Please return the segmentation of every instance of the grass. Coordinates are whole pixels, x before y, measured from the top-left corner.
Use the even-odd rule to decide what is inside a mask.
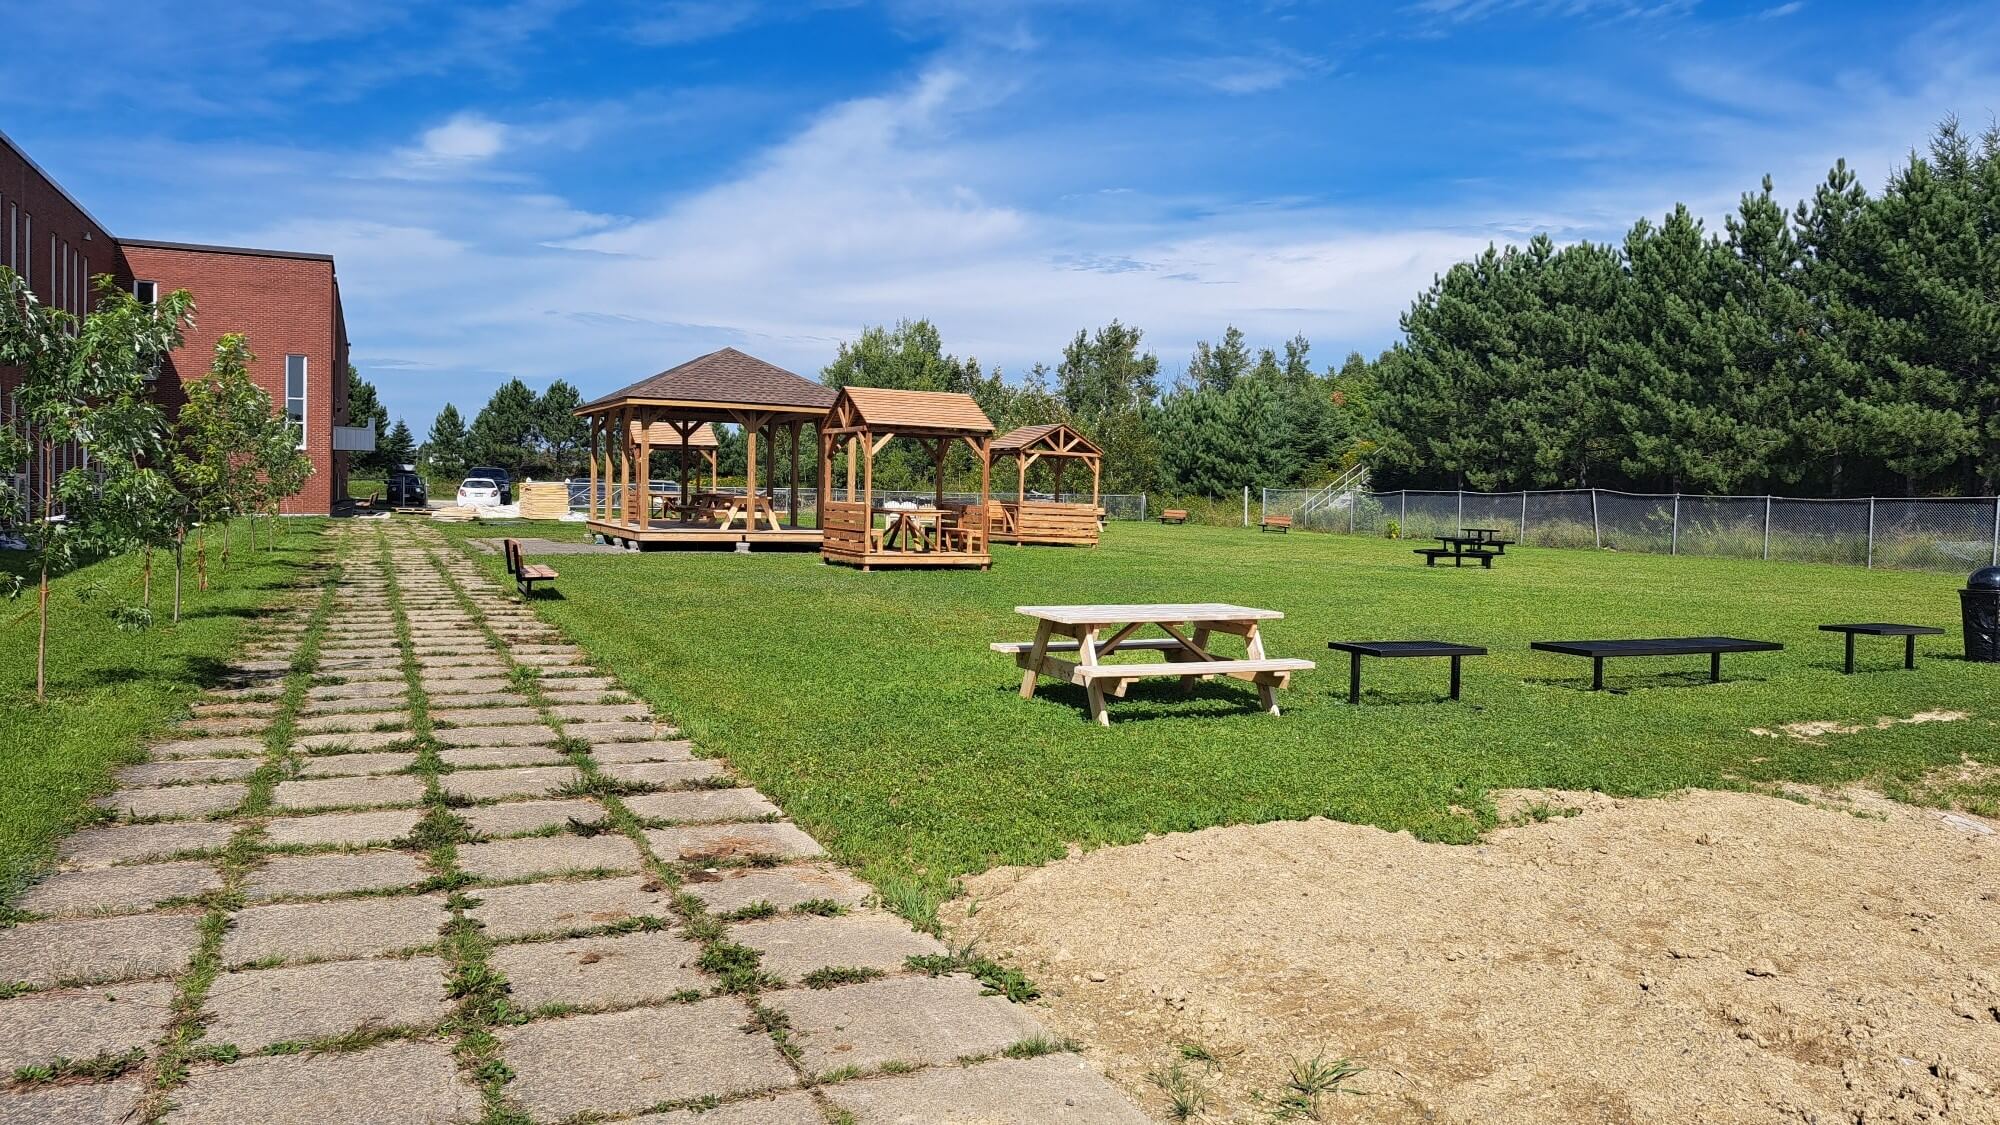
[[[834,852],[919,918],[966,872],[1060,858],[1069,844],[1092,847],[1224,824],[1323,816],[1469,843],[1497,824],[1490,789],[1542,786],[1652,795],[1680,788],[1869,781],[1970,806],[2000,793],[2000,771],[1973,785],[1921,786],[1930,770],[2000,760],[1993,705],[2000,670],[1957,659],[1957,577],[1726,559],[1517,548],[1491,571],[1423,568],[1403,543],[1368,538],[1115,523],[1098,550],[997,547],[992,571],[855,572],[806,553],[623,553],[564,556],[561,581],[534,605],[707,751],[720,753]],[[1230,680],[1181,697],[1170,682],[1144,683],[1113,707],[1108,731],[1087,722],[1080,689],[1045,685],[1031,702],[1018,699],[1019,672],[986,644],[1033,634],[1017,603],[1227,601],[1285,611],[1266,631],[1270,652],[1322,662],[1281,696],[1283,718],[1255,713],[1253,691]],[[1530,639],[1728,633],[1784,642],[1786,652],[1725,658],[1725,684],[1706,685],[1703,659],[1612,661],[1609,693],[1589,693],[1587,661],[1528,651]],[[1368,661],[1363,706],[1345,705],[1346,667],[1327,640],[1428,636],[1486,645],[1493,655],[1466,661],[1464,704],[1444,703],[1444,661]],[[1839,619],[1944,623],[1952,635],[1920,644],[1920,670],[1902,672],[1897,645],[1862,646],[1863,675],[1839,675],[1840,641],[1815,627]],[[1870,720],[1937,708],[1972,712],[1971,721],[1898,726],[1809,742],[1757,736],[1750,729],[1812,719]],[[578,524],[514,524],[514,534],[582,539]],[[471,523],[443,529],[456,539],[496,533]],[[500,559],[474,553],[497,577]]]
[[[89,798],[110,791],[112,769],[141,759],[141,746],[180,716],[252,632],[257,611],[293,593],[320,549],[318,520],[288,520],[274,550],[249,549],[240,533],[226,568],[211,540],[208,591],[195,591],[192,557],[188,564],[181,624],[170,624],[172,560],[155,553],[152,625],[139,630],[120,626],[121,611],[139,603],[140,563],[136,555],[106,560],[63,576],[52,583],[48,701],[34,699],[34,659],[37,627],[33,586],[14,601],[0,601],[0,793],[0,901],[7,900],[50,859],[56,839],[91,819]],[[20,553],[0,553],[0,571],[27,565]]]

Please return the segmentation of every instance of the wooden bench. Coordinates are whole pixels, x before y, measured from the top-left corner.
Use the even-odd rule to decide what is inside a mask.
[[[1189,511],[1182,509],[1166,509],[1161,512],[1158,518],[1162,524],[1184,524],[1189,517]]]
[[[507,571],[517,581],[517,587],[524,596],[531,595],[536,581],[554,581],[559,577],[558,572],[550,566],[535,564],[526,564],[522,558],[521,543],[517,540],[509,538],[502,540],[503,552]]]
[[[1281,516],[1264,516],[1260,522],[1260,531],[1269,531],[1274,530],[1287,534],[1292,524],[1292,517]]]
[[[1758,652],[1781,651],[1784,646],[1778,643],[1727,637],[1702,637],[1533,642],[1530,649],[1591,658],[1593,665],[1592,690],[1603,690],[1603,668],[1605,659],[1616,657],[1696,655],[1705,654],[1710,657],[1709,682],[1719,682],[1721,655],[1726,652]]]
[[[1426,565],[1434,567],[1438,558],[1450,558],[1454,560],[1454,566],[1462,566],[1465,559],[1477,559],[1483,568],[1490,569],[1496,552],[1474,550],[1460,551],[1449,548],[1417,548],[1412,552],[1426,558]]]

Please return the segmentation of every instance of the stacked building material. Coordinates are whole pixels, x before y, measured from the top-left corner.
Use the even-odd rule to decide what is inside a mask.
[[[526,483],[520,487],[519,501],[522,518],[548,520],[560,519],[569,511],[568,488],[564,482]]]

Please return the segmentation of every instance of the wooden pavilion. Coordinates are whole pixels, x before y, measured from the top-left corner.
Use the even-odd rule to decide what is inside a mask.
[[[583,405],[574,412],[587,420],[591,488],[587,527],[607,541],[635,548],[650,544],[733,543],[746,550],[752,543],[819,544],[820,528],[800,524],[799,503],[801,432],[805,424],[819,425],[834,401],[833,389],[729,347],[676,366]],[[740,425],[746,440],[746,487],[742,495],[721,492],[716,483],[714,422]],[[656,451],[679,455],[680,485],[677,495],[653,497],[649,485],[651,458]],[[778,436],[789,436],[789,487],[783,520],[777,504]],[[710,460],[710,486],[695,491],[688,473],[697,454]],[[702,433],[706,432],[710,452],[702,453]]]
[[[922,566],[989,567],[992,425],[973,399],[963,394],[849,386],[840,392],[819,430],[822,557],[829,562],[857,565],[864,571],[883,566]],[[924,447],[934,468],[934,497],[931,505],[876,504],[875,455],[895,437],[915,440]],[[970,449],[981,470],[980,499],[978,505],[951,506],[945,502],[945,466],[949,453],[961,440]],[[845,490],[835,494],[835,461],[844,461]]]
[[[1101,504],[1102,449],[1064,422],[1019,428],[992,441],[993,458],[1014,457],[1017,468],[1017,500],[993,504],[992,537],[995,541],[1021,544],[1094,546],[1098,543],[1104,513]],[[1063,501],[1064,467],[1073,461],[1090,472],[1090,502]],[[1054,479],[1051,500],[1030,499],[1028,488],[1028,472],[1038,461],[1051,464]]]

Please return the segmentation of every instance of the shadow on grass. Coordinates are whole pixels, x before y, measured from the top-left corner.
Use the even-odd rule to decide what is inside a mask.
[[[1113,723],[1136,720],[1224,716],[1232,713],[1259,714],[1263,712],[1254,685],[1240,682],[1223,683],[1208,681],[1198,682],[1192,690],[1183,690],[1174,681],[1159,679],[1135,683],[1122,698],[1105,693],[1106,706]],[[1083,687],[1044,679],[1037,685],[1036,698],[1075,709],[1081,722],[1090,723],[1087,693]],[[1009,695],[1017,695],[1018,685],[1010,685],[1002,690]],[[1280,691],[1280,707],[1285,704],[1285,693]]]
[[[1653,690],[1718,686],[1733,683],[1755,684],[1767,682],[1766,676],[1732,674],[1726,668],[1720,681],[1711,681],[1707,671],[1677,671],[1648,674],[1621,674],[1614,677],[1608,668],[1603,689],[1605,694],[1620,695]],[[1523,683],[1556,688],[1570,688],[1587,694],[1592,691],[1588,674],[1580,677],[1525,677]]]

